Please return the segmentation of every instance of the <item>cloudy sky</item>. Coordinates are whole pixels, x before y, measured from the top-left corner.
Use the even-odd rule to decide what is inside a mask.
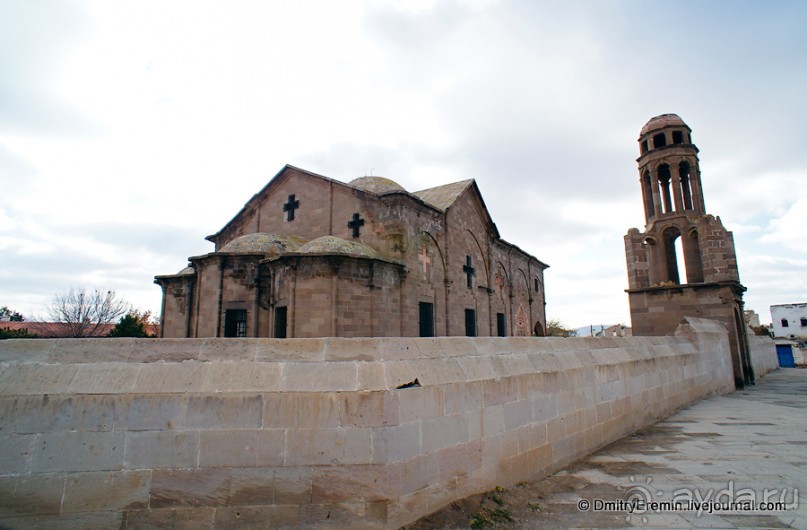
[[[546,275],[547,315],[572,326],[629,322],[623,236],[630,227],[644,228],[637,164],[639,129],[654,115],[677,112],[689,125],[699,149],[706,207],[734,232],[746,305],[770,322],[769,304],[807,302],[807,8],[804,1],[520,1],[470,0],[237,2],[57,1],[0,0],[0,302],[28,316],[43,315],[46,301],[72,285],[112,289],[139,308],[159,312],[161,293],[152,276],[179,271],[189,257],[213,250],[204,237],[219,230],[286,162],[345,182],[368,173],[392,178],[410,191],[474,177],[503,237],[551,265]]]

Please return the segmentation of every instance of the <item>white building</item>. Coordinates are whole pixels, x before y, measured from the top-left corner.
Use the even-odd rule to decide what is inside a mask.
[[[807,339],[807,303],[799,303],[795,304],[786,304],[772,305],[770,308],[772,320],[772,328],[774,332],[774,336],[778,338],[803,339]]]

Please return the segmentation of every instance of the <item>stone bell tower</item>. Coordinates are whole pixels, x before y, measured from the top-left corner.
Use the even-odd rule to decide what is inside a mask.
[[[653,118],[641,129],[639,140],[640,156],[637,160],[646,224],[643,233],[633,227],[625,237],[625,243],[629,285],[628,294],[634,335],[672,335],[684,316],[709,318],[721,321],[728,328],[735,382],[738,389],[754,382],[743,315],[743,293],[746,289],[740,282],[732,233],[724,228],[720,219],[706,213],[699,167],[698,150],[692,141],[690,128],[676,114],[664,114]]]

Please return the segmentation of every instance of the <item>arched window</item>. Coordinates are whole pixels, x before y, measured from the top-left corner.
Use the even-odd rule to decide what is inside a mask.
[[[684,161],[679,164],[679,174],[681,185],[683,204],[685,210],[693,210],[691,182],[691,169],[688,162]]]
[[[658,179],[661,197],[662,199],[662,208],[664,214],[673,212],[673,204],[670,185],[671,181],[671,174],[669,164],[663,164],[658,167]]]
[[[784,327],[789,327],[789,324],[786,318],[782,318],[781,321],[781,326]]]
[[[673,144],[682,144],[683,142],[683,132],[681,131],[673,131],[672,136],[673,140]]]
[[[654,205],[652,192],[651,177],[649,172],[645,170],[642,180],[642,185],[645,205],[646,217],[648,220],[655,215]]]
[[[677,257],[676,254],[676,242],[678,241],[680,247],[680,236],[681,234],[678,228],[674,227],[668,227],[663,233],[664,249],[667,268],[667,280],[676,284],[680,284],[680,277]]]
[[[703,283],[704,279],[703,268],[697,230],[690,230],[688,240],[681,238],[683,247],[685,268],[686,268],[686,276],[688,284],[699,283]]]
[[[645,139],[645,140],[641,142],[641,154],[643,154],[647,152],[648,150],[648,140]]]
[[[654,148],[657,148],[661,147],[666,146],[666,138],[664,133],[659,133],[654,136],[653,139]]]

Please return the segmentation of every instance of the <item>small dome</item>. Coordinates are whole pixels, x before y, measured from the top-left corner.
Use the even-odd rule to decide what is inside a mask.
[[[350,241],[334,236],[322,236],[311,241],[303,245],[297,250],[300,254],[321,255],[345,255],[359,257],[377,258],[378,255],[375,250],[368,246],[358,242]]]
[[[269,233],[258,232],[244,235],[236,238],[229,242],[220,249],[217,253],[238,254],[263,254],[267,257],[272,258],[277,257],[284,253],[296,250],[301,245],[305,243],[305,240],[296,236],[280,236]]]
[[[407,192],[404,188],[397,183],[390,179],[378,176],[365,176],[353,180],[349,182],[349,185],[369,192],[381,195],[382,194],[394,192]]]
[[[684,121],[676,114],[663,114],[650,119],[641,130],[640,136],[642,136],[656,130],[671,126],[683,126],[689,128]]]

